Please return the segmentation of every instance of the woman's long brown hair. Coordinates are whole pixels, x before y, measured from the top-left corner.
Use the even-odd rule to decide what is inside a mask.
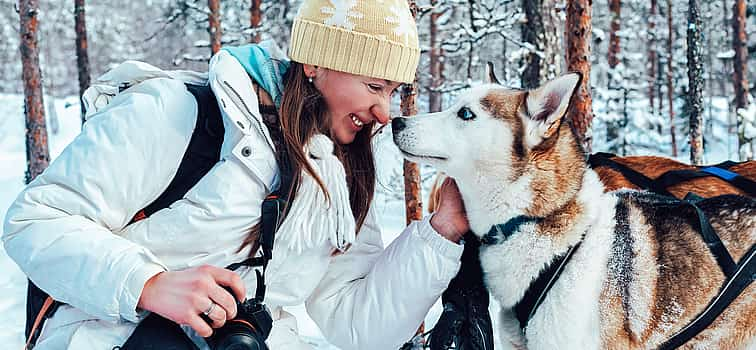
[[[330,126],[325,102],[320,93],[306,78],[303,65],[292,61],[284,77],[284,87],[279,112],[280,130],[270,132],[280,132],[282,141],[286,151],[286,157],[282,158],[279,151],[276,156],[280,169],[288,166],[293,176],[288,192],[289,203],[293,202],[301,181],[302,171],[306,172],[314,178],[329,201],[330,197],[323,182],[308,163],[304,148],[311,137],[318,133],[329,135]],[[347,183],[350,193],[350,206],[355,219],[357,233],[363,225],[373,198],[375,183],[375,168],[372,147],[372,123],[359,131],[352,143],[343,146],[334,141],[336,154],[344,165]],[[249,255],[256,254],[260,223],[250,230],[250,232],[241,245],[240,250],[249,245],[253,245]]]

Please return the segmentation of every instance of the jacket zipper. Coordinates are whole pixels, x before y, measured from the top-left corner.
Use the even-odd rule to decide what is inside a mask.
[[[266,135],[260,124],[259,120],[255,117],[239,94],[235,90],[226,80],[223,80],[223,84],[231,93],[229,95],[233,101],[237,106],[241,105],[243,107],[242,111],[248,119],[252,120],[257,127],[258,130],[266,141],[266,143],[273,151],[274,149],[273,147],[267,139]]]

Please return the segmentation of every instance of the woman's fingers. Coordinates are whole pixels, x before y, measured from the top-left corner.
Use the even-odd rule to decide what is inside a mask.
[[[246,292],[241,278],[234,272],[214,266],[205,265],[180,271],[168,271],[157,274],[146,282],[138,303],[138,307],[151,311],[180,324],[190,325],[198,334],[205,336],[213,332],[211,327],[221,327],[227,320],[236,316],[237,310],[235,297],[223,287],[226,286],[237,295],[239,300],[243,300]]]
[[[208,337],[212,335],[213,331],[210,325],[202,319],[200,315],[196,314],[197,315],[190,315],[187,320],[182,323],[191,327],[198,334],[203,337]]]
[[[226,309],[219,304],[209,299],[208,298],[207,303],[208,307],[201,311],[200,312],[210,320],[210,326],[213,328],[219,328],[223,326],[228,318]]]
[[[212,276],[216,283],[222,286],[226,286],[231,288],[237,300],[244,300],[246,293],[244,285],[239,275],[234,272],[227,269],[217,267],[208,265],[206,265],[199,268],[204,270],[202,271],[208,273]]]
[[[231,319],[235,317],[237,312],[237,305],[235,300],[233,296],[227,291],[218,285],[215,285],[209,292],[210,300],[217,304],[224,312],[225,319]]]

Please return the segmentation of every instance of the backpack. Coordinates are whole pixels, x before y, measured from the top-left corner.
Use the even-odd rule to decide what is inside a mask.
[[[223,119],[215,96],[207,83],[207,74],[189,71],[164,71],[143,62],[135,61],[126,61],[99,77],[96,83],[86,90],[82,97],[85,108],[85,120],[109,105],[110,101],[123,91],[144,81],[155,78],[168,78],[182,80],[198,104],[197,120],[187,148],[183,156],[176,174],[164,191],[152,202],[133,217],[130,223],[143,219],[181,199],[220,159],[220,154],[224,133]],[[62,303],[53,299],[28,279],[25,334],[27,341],[25,349],[31,349],[38,339],[44,322],[51,317]],[[234,265],[266,264],[272,253],[273,236],[281,220],[287,197],[277,191],[264,200],[263,206],[261,244],[263,252],[262,263],[260,258],[248,260]],[[289,167],[281,167],[281,171],[285,172]],[[271,111],[271,106],[266,106],[265,110]],[[271,212],[270,207],[276,208],[275,212]],[[286,179],[291,177],[283,174]],[[281,188],[286,188],[282,182]]]

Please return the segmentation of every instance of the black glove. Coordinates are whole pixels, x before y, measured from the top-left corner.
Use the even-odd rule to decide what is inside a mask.
[[[430,350],[456,349],[473,350],[493,350],[493,332],[491,318],[488,311],[489,301],[489,295],[484,283],[479,257],[480,240],[469,231],[465,236],[464,251],[461,260],[461,268],[442,295],[443,313],[431,333],[429,340]]]

